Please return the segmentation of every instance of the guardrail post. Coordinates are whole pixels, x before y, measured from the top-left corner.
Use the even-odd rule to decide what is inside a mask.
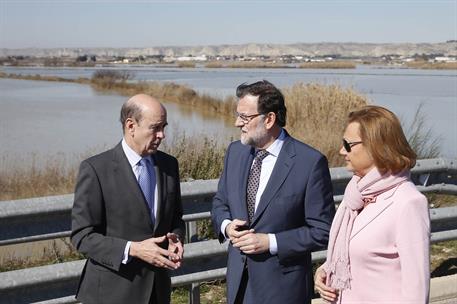
[[[200,284],[198,283],[194,283],[190,286],[189,293],[189,304],[200,304]]]
[[[200,284],[198,283],[192,283],[192,284],[189,288],[189,304],[200,304]],[[197,232],[197,222],[195,221],[191,221],[186,223],[187,227],[187,239],[189,243],[191,243],[197,241],[198,237]]]
[[[195,221],[191,221],[186,223],[187,227],[187,242],[190,243],[197,241],[198,236],[197,235],[197,222]]]

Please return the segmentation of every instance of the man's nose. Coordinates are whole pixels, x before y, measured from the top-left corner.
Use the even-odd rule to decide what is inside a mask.
[[[238,116],[237,115],[235,122],[235,124],[233,124],[237,127],[241,127],[245,125],[244,124],[240,117]]]
[[[162,139],[166,138],[165,137],[165,133],[162,129],[162,131],[158,131],[156,134],[156,137]]]

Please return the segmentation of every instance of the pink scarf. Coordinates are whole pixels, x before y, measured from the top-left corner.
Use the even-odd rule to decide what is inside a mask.
[[[375,203],[377,196],[385,192],[398,186],[409,179],[409,169],[394,175],[388,173],[383,175],[379,172],[377,168],[372,168],[365,176],[361,177],[354,175],[346,187],[343,200],[338,209],[331,227],[326,261],[324,267],[327,274],[327,285],[340,290],[350,288],[350,282],[351,278],[349,252],[349,241],[354,221],[360,211],[367,203]]]

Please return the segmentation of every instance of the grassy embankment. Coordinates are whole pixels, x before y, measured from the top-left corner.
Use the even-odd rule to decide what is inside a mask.
[[[274,62],[252,61],[223,62],[214,61],[206,63],[205,68],[296,68],[295,66]],[[328,61],[324,62],[309,62],[303,63],[297,66],[298,68],[319,69],[355,69],[356,67],[355,63],[347,61]]]
[[[413,62],[409,62],[405,63],[405,66],[409,68],[422,69],[428,69],[447,70],[456,70],[457,68],[457,62],[436,62],[438,63],[423,61],[417,61]]]
[[[355,69],[357,65],[353,62],[349,61],[328,61],[326,62],[307,62],[300,65],[299,68],[310,69]]]
[[[177,67],[184,68],[195,68],[196,66],[195,62],[191,61],[186,61],[184,62],[179,62],[177,63]]]
[[[80,78],[74,79],[64,78],[56,76],[49,76],[36,74],[34,75],[29,75],[17,74],[1,72],[0,70],[0,78],[16,79],[23,80],[49,81],[52,82],[66,82],[73,83],[90,84],[90,79],[84,78]]]
[[[285,64],[272,62],[254,61],[241,61],[223,62],[225,63],[214,61],[216,62],[209,62],[204,66],[207,68],[244,68],[248,69],[253,68],[290,68],[292,67]]]

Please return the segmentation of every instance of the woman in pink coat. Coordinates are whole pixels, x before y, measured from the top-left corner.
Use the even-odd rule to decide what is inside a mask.
[[[430,270],[429,262],[430,221],[427,201],[410,180],[410,170],[415,164],[416,156],[406,140],[397,117],[386,109],[376,106],[366,106],[360,110],[350,113],[340,152],[345,158],[347,168],[355,174],[346,187],[343,201],[338,209],[332,224],[326,262],[315,273],[315,288],[324,300],[335,303],[428,303]]]

